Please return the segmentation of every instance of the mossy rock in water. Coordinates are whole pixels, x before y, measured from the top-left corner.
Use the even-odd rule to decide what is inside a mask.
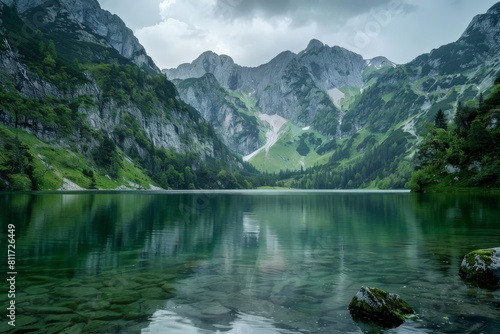
[[[354,319],[368,322],[372,322],[387,328],[393,328],[402,324],[414,312],[410,306],[397,294],[389,293],[381,289],[375,288],[362,287],[354,297],[349,305],[349,310]]]
[[[460,267],[459,274],[462,278],[475,283],[480,287],[489,288],[498,288],[500,285],[500,248],[492,248],[490,249],[482,249],[473,251],[465,255]]]

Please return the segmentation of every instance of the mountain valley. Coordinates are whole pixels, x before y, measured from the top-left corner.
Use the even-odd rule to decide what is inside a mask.
[[[440,47],[405,64],[395,64],[383,56],[369,59],[338,46],[331,47],[312,39],[305,49],[296,54],[286,50],[259,67],[239,66],[228,56],[206,51],[191,63],[160,71],[131,31],[120,18],[100,8],[98,1],[62,0],[1,0],[0,8],[0,190],[249,188],[263,186],[302,188],[405,188],[418,161],[417,151],[425,125],[432,122],[440,109],[450,125],[460,106],[471,104],[481,96],[489,96],[496,78],[500,76],[500,3],[493,6],[487,13],[476,16],[457,41]]]
[[[359,55],[337,46],[331,47],[313,39],[304,50],[296,55],[286,50],[267,63],[255,68],[242,67],[236,64],[230,57],[207,51],[191,63],[163,71],[176,85],[182,98],[201,112],[235,153],[247,156],[255,146],[237,146],[229,144],[259,141],[260,147],[267,145],[267,149],[255,152],[248,161],[262,171],[278,173],[319,169],[324,173],[335,174],[336,181],[328,182],[328,187],[338,188],[351,187],[404,188],[415,165],[415,152],[424,123],[432,121],[438,110],[442,109],[450,122],[454,118],[457,105],[489,93],[496,77],[500,75],[499,30],[498,20],[500,8],[498,3],[485,14],[477,16],[458,40],[420,56],[408,64],[397,65],[383,57],[365,60]],[[218,109],[205,107],[231,97],[233,109],[227,104],[227,111],[232,110],[232,119],[238,119],[242,126],[234,127],[232,123],[215,121],[211,113],[217,113]],[[261,114],[282,116],[287,122],[280,130],[278,139],[270,148],[265,136],[270,130],[270,124],[261,120]],[[314,187],[298,175],[293,175],[297,182],[283,181],[282,186]],[[367,161],[377,151],[384,152],[384,162]],[[200,95],[200,82],[208,75],[211,81]],[[349,169],[360,170],[350,176]],[[252,129],[252,136],[248,137],[248,129]]]

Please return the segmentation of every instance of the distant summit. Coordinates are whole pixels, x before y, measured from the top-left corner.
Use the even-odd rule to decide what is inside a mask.
[[[395,67],[398,65],[396,64],[385,57],[379,56],[374,58],[366,60],[366,63],[368,67],[372,67],[377,69],[381,69],[385,67]]]
[[[458,103],[477,98],[482,93],[487,94],[500,70],[500,4],[496,4],[486,13],[475,17],[458,41],[437,48],[406,64],[396,64],[382,55],[368,60],[358,54],[338,46],[329,46],[313,38],[304,50],[296,54],[289,51],[282,52],[270,61],[257,67],[244,67],[215,54],[203,55],[190,64],[183,64],[176,69],[164,70],[176,85],[182,98],[201,111],[217,130],[227,145],[243,156],[256,145],[248,145],[257,139],[261,148],[251,154],[250,163],[263,170],[278,172],[284,169],[310,171],[304,176],[296,176],[291,184],[301,187],[351,188],[356,187],[404,188],[415,162],[415,148],[424,124],[435,117],[439,109],[452,119]],[[279,131],[270,132],[272,119],[281,119]],[[211,73],[210,81],[198,79],[207,73]]]
[[[309,43],[306,49],[307,50],[318,48],[321,48],[325,46],[322,42],[316,39],[312,39]]]

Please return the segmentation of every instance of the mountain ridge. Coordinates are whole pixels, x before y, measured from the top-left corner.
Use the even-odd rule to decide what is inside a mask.
[[[71,185],[82,188],[114,189],[122,187],[148,189],[155,187],[178,189],[211,188],[250,188],[261,184],[297,188],[404,188],[416,163],[416,148],[423,128],[441,110],[447,119],[454,117],[457,105],[487,94],[500,73],[499,37],[500,33],[500,4],[495,5],[486,13],[475,17],[458,40],[430,51],[405,64],[395,64],[383,56],[368,59],[338,46],[331,47],[314,38],[300,53],[283,51],[267,63],[254,67],[239,66],[231,57],[207,51],[189,64],[183,64],[178,69],[164,70],[171,81],[161,74],[133,34],[118,17],[101,9],[96,0],[4,0],[0,5],[0,190],[35,190],[58,189]],[[255,168],[272,173],[255,174]],[[254,167],[241,160],[244,154]]]
[[[313,38],[304,50],[296,54],[290,51],[283,51],[268,62],[255,67],[247,67],[236,64],[231,57],[208,51],[203,53],[191,63],[181,65],[177,68],[162,70],[167,76],[176,83],[182,97],[189,103],[202,111],[203,106],[182,91],[188,88],[186,84],[178,85],[183,80],[199,78],[208,73],[212,73],[220,85],[229,92],[246,95],[255,102],[256,107],[263,114],[276,114],[289,120],[301,127],[313,127],[325,136],[333,138],[341,136],[339,125],[342,117],[340,100],[345,94],[340,92],[340,87],[354,87],[359,91],[364,85],[363,74],[366,69],[377,70],[396,65],[383,57],[374,58],[377,62],[377,66],[370,66],[371,60],[365,60],[359,55],[338,46],[330,47]],[[239,133],[233,133],[233,136],[224,137],[226,145],[235,147],[229,143],[239,138]],[[220,129],[219,133],[228,132],[225,125],[215,122],[211,124]],[[201,112],[212,120],[216,116],[209,116],[209,111]],[[265,124],[262,124],[255,118],[261,125],[261,131],[263,136]],[[245,151],[235,151],[244,155],[249,153]],[[294,112],[300,109],[300,113]]]
[[[0,2],[0,190],[43,190],[72,189],[158,189],[231,188],[251,187],[239,173],[246,173],[245,164],[228,150],[199,112],[181,100],[174,85],[161,74],[132,33],[118,17],[102,10],[96,1],[65,0],[55,1],[19,0]]]
[[[331,47],[315,39],[311,40],[305,49],[296,54],[286,50],[266,63],[253,68],[238,66],[229,56],[219,56],[212,52],[202,54],[190,64],[184,64],[175,69],[162,70],[169,78],[173,78],[181,94],[188,84],[179,87],[179,83],[190,77],[211,71],[228,94],[246,94],[245,101],[251,100],[255,108],[254,118],[259,120],[259,114],[278,115],[288,120],[291,125],[300,128],[283,134],[283,139],[265,155],[257,154],[249,161],[267,170],[266,163],[273,168],[268,170],[278,172],[282,166],[296,170],[304,168],[314,171],[317,164],[327,166],[332,182],[323,183],[335,188],[349,187],[403,187],[409,179],[414,161],[416,144],[425,123],[431,120],[439,109],[443,110],[448,119],[452,118],[459,101],[469,101],[490,90],[496,77],[500,75],[499,36],[500,4],[496,4],[485,13],[474,17],[459,39],[430,51],[405,64],[396,64],[384,57],[366,59],[350,51],[337,46]],[[366,153],[384,149],[392,153],[385,158],[391,169],[377,161],[379,177],[375,178],[375,173],[361,172],[362,165],[372,165],[365,160],[375,158]],[[296,154],[290,146],[306,154],[291,167],[287,162],[290,158],[289,154]],[[293,186],[308,187],[314,183],[307,171],[303,181],[295,182]],[[200,66],[208,54],[211,59],[212,68]],[[360,166],[359,176],[351,175],[348,168],[356,169]],[[265,124],[260,124],[261,138],[266,132]],[[226,60],[223,66],[219,66],[218,56]],[[387,146],[397,144],[402,148],[394,150]],[[290,186],[291,182],[283,182],[283,186]],[[215,128],[224,126],[213,122]],[[227,143],[233,138],[223,138]]]
[[[160,71],[151,58],[147,55],[146,51],[139,41],[134,35],[131,29],[128,28],[122,19],[106,10],[102,9],[97,0],[88,0],[84,1],[78,0],[1,0],[4,4],[11,7],[14,6],[20,15],[25,17],[25,29],[36,29],[43,28],[47,23],[47,21],[40,20],[44,12],[48,9],[61,7],[67,10],[67,14],[75,21],[82,25],[87,27],[94,33],[103,38],[115,49],[123,56],[131,60],[140,67],[154,73],[159,73]]]

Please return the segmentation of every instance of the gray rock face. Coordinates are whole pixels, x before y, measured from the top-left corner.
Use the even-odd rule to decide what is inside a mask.
[[[220,56],[210,51],[203,54],[190,64],[182,64],[178,68],[163,70],[169,79],[179,79],[176,84],[182,91],[188,84],[182,82],[192,78],[199,78],[208,73],[212,74],[220,85],[225,89],[247,95],[256,102],[256,106],[262,113],[271,115],[276,114],[290,120],[301,127],[309,126],[332,138],[336,137],[339,133],[338,128],[341,115],[330,96],[330,90],[348,86],[360,88],[364,85],[363,72],[368,65],[361,56],[337,46],[330,47],[316,40],[312,40],[306,49],[298,54],[287,51],[281,53],[268,63],[254,68],[239,66],[228,56]],[[206,115],[212,112],[203,109],[209,105],[213,107],[216,103],[205,103],[205,105],[195,104],[202,114]],[[211,118],[211,122],[216,127],[221,127],[220,119]],[[210,96],[220,96],[216,93],[209,93]],[[192,95],[195,88],[191,88]],[[191,98],[190,103],[195,103]],[[230,142],[228,137],[225,142]]]
[[[220,86],[213,74],[206,74],[198,79],[194,79],[178,84],[178,88],[181,98],[189,104],[201,111],[203,117],[210,123],[214,125],[218,134],[232,151],[246,155],[254,151],[262,145],[259,138],[259,131],[256,116],[249,116],[249,111],[243,102],[235,97],[228,95],[226,91]]]
[[[314,81],[317,86],[325,90],[347,86],[362,87],[364,82],[362,76],[363,71],[366,66],[365,62],[361,56],[338,46],[329,47],[316,40],[312,40],[305,50],[298,54],[299,63],[307,68],[312,75]]]
[[[421,55],[414,61],[410,64],[424,67],[421,73],[425,75],[430,74],[434,76],[442,75],[463,74],[468,71],[473,71],[482,66],[488,66],[499,61],[498,45],[500,44],[500,4],[496,4],[487,11],[487,13],[475,16],[463,34],[456,42],[445,45],[433,50],[428,54]],[[484,77],[483,74],[477,77]],[[492,81],[487,84],[492,84]]]
[[[70,19],[88,29],[96,35],[101,37],[123,56],[129,59],[140,67],[151,72],[159,73],[159,70],[132,32],[119,17],[101,8],[97,0],[48,0],[5,0],[4,3],[9,6],[16,6],[18,13],[24,16],[31,15],[25,18],[34,26],[42,24],[34,19],[37,11],[53,10],[56,16],[62,8]],[[88,35],[86,38],[95,39]]]
[[[301,67],[305,67],[317,86],[326,89],[348,85],[358,87],[363,85],[362,73],[367,65],[360,55],[337,46],[330,47],[316,40],[312,40],[306,49],[298,54],[287,51],[283,52],[274,58],[268,63],[252,68],[237,65],[231,58],[225,55],[220,56],[210,51],[204,53],[190,64],[182,64],[178,68],[162,70],[171,80],[178,79],[198,78],[207,73],[212,73],[223,87],[233,90],[260,92],[281,79],[292,62],[296,62]]]
[[[178,68],[164,71],[171,80],[179,79],[199,78],[208,73],[214,74],[217,79],[222,83],[227,82],[227,74],[232,72],[237,66],[229,56],[222,55],[220,56],[210,51],[206,51],[190,64],[181,64]]]
[[[500,44],[500,26],[498,20],[499,15],[500,17],[500,3],[497,3],[487,11],[487,13],[475,16],[474,18],[460,38],[460,40],[467,40],[471,42],[475,40],[477,42],[479,37],[484,40],[482,42],[490,47],[494,47]]]
[[[214,142],[205,138],[197,130],[195,126],[198,121],[181,110],[172,109],[168,115],[164,112],[165,106],[160,104],[154,105],[151,112],[146,114],[136,105],[132,103],[120,105],[112,99],[104,99],[103,92],[92,77],[88,76],[89,82],[79,85],[70,91],[63,91],[51,83],[28,73],[25,66],[8,44],[4,42],[7,50],[0,52],[0,71],[18,90],[23,97],[31,99],[45,99],[51,97],[58,99],[68,99],[70,103],[80,97],[91,97],[94,102],[92,106],[81,107],[79,112],[85,116],[85,120],[93,130],[101,130],[113,136],[115,128],[121,125],[124,114],[132,115],[139,122],[141,129],[147,137],[155,146],[167,149],[174,148],[178,153],[197,152],[203,160],[208,157],[217,158]],[[51,142],[57,140],[57,129],[45,126],[33,120],[23,116],[16,121],[6,112],[0,109],[0,123],[10,126],[15,126],[34,134],[43,139]],[[126,152],[133,148],[138,151],[143,158],[149,153],[133,138],[126,138],[119,146]]]

